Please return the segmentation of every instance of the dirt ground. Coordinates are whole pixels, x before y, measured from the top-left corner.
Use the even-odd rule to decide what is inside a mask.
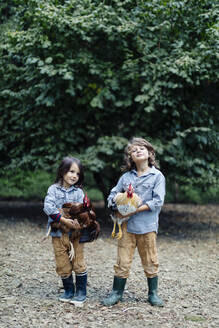
[[[40,242],[46,231],[46,218],[42,213],[41,205],[36,206],[29,204],[29,212],[26,205],[6,206],[0,204],[0,221],[1,225],[0,238],[0,328],[26,327],[77,328],[94,328],[98,327],[121,328],[139,327],[172,328],[219,327],[218,297],[219,223],[219,206],[214,205],[204,206],[165,204],[160,217],[160,232],[158,236],[158,248],[160,265],[159,282],[159,294],[165,302],[165,308],[152,307],[147,301],[147,286],[140,260],[136,250],[130,276],[127,281],[123,302],[109,308],[102,306],[99,301],[108,294],[112,287],[113,271],[117,250],[116,241],[111,239],[110,235],[112,225],[109,218],[100,206],[96,208],[102,228],[102,232],[98,240],[85,246],[85,252],[88,269],[88,276],[87,301],[83,308],[76,308],[72,305],[59,302],[58,297],[62,287],[60,279],[56,274],[52,247],[50,237],[44,243]]]

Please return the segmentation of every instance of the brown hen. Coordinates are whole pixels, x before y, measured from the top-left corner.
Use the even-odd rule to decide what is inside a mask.
[[[72,241],[77,238],[80,237],[83,229],[88,228],[92,233],[93,240],[97,238],[99,234],[100,230],[100,226],[98,222],[96,220],[96,216],[94,208],[86,194],[83,201],[83,203],[67,203],[63,204],[62,209],[59,209],[61,215],[68,219],[74,220],[77,219],[77,220],[80,225],[80,229],[71,229],[67,227],[64,223],[59,222],[59,223],[55,222],[51,224],[52,228],[60,229],[62,232],[67,233],[71,230],[72,230],[70,237],[71,242]]]
[[[83,200],[83,203],[67,203],[63,204],[62,208],[59,210],[61,215],[68,219],[75,220],[76,218],[80,225],[80,229],[71,229],[61,222],[54,222],[50,225],[52,229],[60,229],[63,233],[67,233],[71,232],[69,237],[70,243],[70,247],[69,256],[72,261],[74,254],[74,252],[72,243],[76,238],[80,238],[80,242],[85,242],[92,241],[98,238],[100,230],[100,226],[96,219],[96,216],[94,208],[86,194]]]

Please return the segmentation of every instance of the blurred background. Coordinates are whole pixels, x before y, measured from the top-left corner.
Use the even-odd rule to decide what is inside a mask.
[[[168,1],[154,0],[150,1],[46,0],[9,0],[0,3],[0,200],[43,201],[48,187],[54,182],[57,168],[62,158],[69,155],[80,158],[85,167],[85,190],[93,201],[106,201],[107,196],[121,174],[124,148],[132,136],[145,138],[154,145],[160,168],[167,180],[167,203],[217,204],[219,199],[219,143],[218,130],[219,110],[218,55],[219,51],[218,16],[218,1],[198,0]]]

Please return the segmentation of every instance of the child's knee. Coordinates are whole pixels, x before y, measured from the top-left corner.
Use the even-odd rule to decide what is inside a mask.
[[[72,266],[70,262],[68,263],[62,263],[56,264],[56,271],[59,276],[64,277],[69,277],[71,275],[72,271]]]

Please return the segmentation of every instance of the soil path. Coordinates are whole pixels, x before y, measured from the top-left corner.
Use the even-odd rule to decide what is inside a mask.
[[[26,212],[18,209],[21,205],[5,209],[2,204],[0,219],[1,226],[0,237],[0,328],[32,327],[71,328],[94,328],[98,327],[121,328],[141,327],[166,328],[172,328],[219,327],[218,300],[218,261],[219,247],[218,243],[219,231],[219,205],[199,206],[166,204],[163,209],[160,220],[160,233],[158,237],[158,247],[160,264],[159,285],[159,293],[165,303],[165,308],[156,308],[147,303],[147,287],[139,257],[136,250],[130,276],[127,281],[123,302],[109,308],[100,305],[100,299],[109,293],[112,287],[113,267],[116,257],[116,242],[110,238],[111,222],[100,205],[97,209],[102,227],[102,234],[98,240],[85,246],[85,251],[88,268],[88,298],[83,308],[76,308],[72,305],[60,303],[57,299],[61,289],[61,283],[55,272],[51,238],[42,243],[41,239],[45,233],[46,219],[37,206]]]

